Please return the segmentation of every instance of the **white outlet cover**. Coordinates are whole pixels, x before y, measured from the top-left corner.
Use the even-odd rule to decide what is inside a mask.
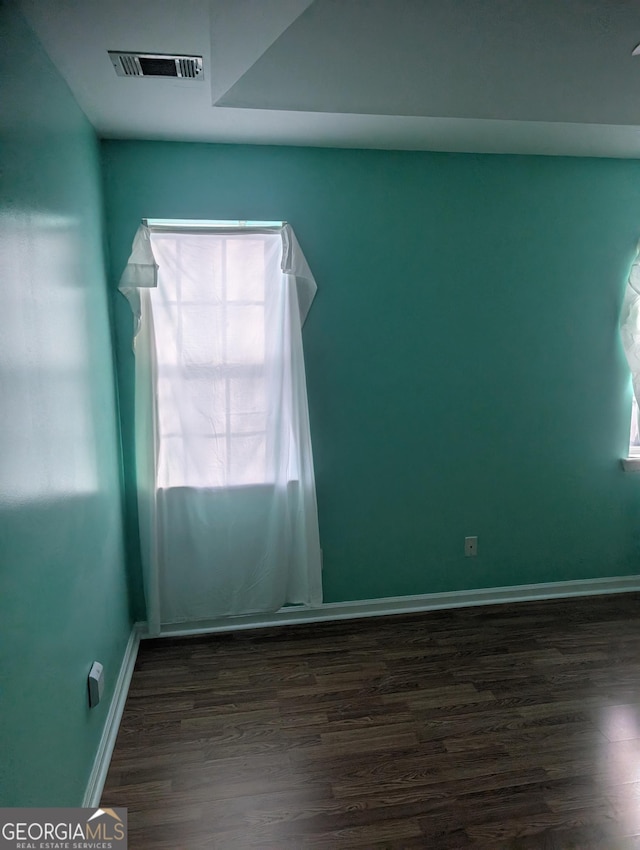
[[[95,707],[99,703],[103,693],[104,687],[104,676],[103,665],[98,662],[94,662],[89,673],[88,680],[89,706],[91,708]]]
[[[477,556],[478,542],[477,536],[470,536],[465,538],[465,544],[464,546],[465,556],[469,557],[473,557]]]

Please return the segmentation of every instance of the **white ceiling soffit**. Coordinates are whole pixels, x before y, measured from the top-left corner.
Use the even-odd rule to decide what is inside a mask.
[[[83,0],[18,0],[31,25],[101,137],[269,144],[564,155],[640,157],[640,58],[630,54],[640,39],[640,3],[635,0],[363,0]],[[204,56],[205,83],[200,85],[174,79],[124,79],[116,76],[107,53],[109,49]]]
[[[262,55],[311,4],[312,0],[219,0],[211,0],[211,56],[212,100],[214,104],[249,70]]]
[[[218,103],[226,106],[339,113],[629,125],[640,123],[640,59],[630,55],[640,39],[640,3],[635,0],[534,0],[348,0],[316,0],[261,57]]]

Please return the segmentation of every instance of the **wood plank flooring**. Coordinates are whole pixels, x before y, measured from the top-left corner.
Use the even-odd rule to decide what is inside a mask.
[[[640,848],[640,594],[619,595],[485,607],[192,638],[143,641],[101,804],[129,807],[130,850],[314,850],[442,848],[616,850]]]

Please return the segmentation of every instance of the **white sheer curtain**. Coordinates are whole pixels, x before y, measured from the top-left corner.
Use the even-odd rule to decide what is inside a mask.
[[[301,327],[317,287],[290,226],[272,230],[231,230],[139,229],[121,287],[138,318],[136,341],[136,452],[141,541],[150,633],[157,633],[161,623],[191,622],[250,613],[276,611],[286,603],[321,604],[322,595],[316,500],[303,359]]]
[[[638,453],[640,448],[640,436],[638,432],[638,402],[640,398],[640,249],[632,265],[626,288],[620,320],[620,330],[622,343],[630,369],[635,400],[633,405],[630,442],[630,453]]]

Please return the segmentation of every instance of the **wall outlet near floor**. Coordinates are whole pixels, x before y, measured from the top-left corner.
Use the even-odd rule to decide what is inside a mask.
[[[88,689],[89,707],[92,708],[99,704],[104,688],[104,673],[102,664],[98,662],[94,662],[89,673],[88,680]]]
[[[478,552],[478,536],[469,536],[465,537],[464,548],[464,552],[466,557],[473,557],[477,556]]]

